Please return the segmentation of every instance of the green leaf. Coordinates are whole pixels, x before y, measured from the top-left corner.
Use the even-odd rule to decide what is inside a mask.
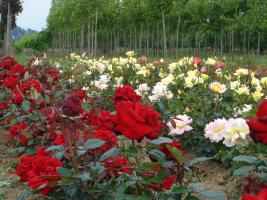
[[[55,93],[55,98],[59,97],[60,96],[66,92],[68,90],[60,90]]]
[[[38,117],[36,115],[32,114],[31,114],[27,116],[28,119],[33,121],[37,121],[38,119]]]
[[[82,173],[84,174],[75,175],[74,178],[78,178],[79,179],[83,182],[85,182],[91,180],[90,173]]]
[[[107,151],[100,157],[100,161],[106,160],[107,159],[115,155],[117,155],[121,152],[120,151],[118,148],[114,147],[115,148],[112,148]]]
[[[90,111],[90,107],[88,102],[83,102],[81,106],[81,107],[85,112],[89,112]]]
[[[57,150],[62,151],[65,149],[64,146],[59,145],[57,146],[52,146],[46,149],[46,151],[53,151]]]
[[[22,129],[21,134],[27,138],[27,139],[31,139],[32,137],[32,135],[28,132],[23,130]]]
[[[57,168],[57,170],[60,174],[62,177],[71,177],[73,173],[70,169],[64,168]]]
[[[234,171],[233,174],[235,176],[245,175],[252,171],[254,168],[254,166],[244,166]]]
[[[182,152],[182,151],[175,147],[169,146],[171,145],[166,145],[167,149],[170,151],[173,156],[173,158],[174,156],[179,163],[180,163],[184,162],[184,158]]]
[[[86,150],[91,149],[95,149],[100,147],[104,145],[105,143],[105,141],[104,140],[96,139],[90,139],[84,144],[83,148]]]
[[[239,155],[241,156],[237,156],[233,158],[233,161],[241,162],[245,162],[250,164],[255,163],[258,159],[255,157],[243,155]]]
[[[176,186],[172,188],[172,192],[179,194],[183,194],[188,193],[193,191],[189,188],[182,186]]]
[[[86,152],[86,150],[79,150],[78,149],[77,154],[79,157],[85,154]]]
[[[200,192],[199,190],[199,194],[205,198],[205,199],[216,200],[227,200],[226,194],[223,192],[217,192],[205,190],[201,190]]]
[[[151,141],[152,144],[159,145],[163,143],[171,143],[174,141],[172,139],[164,137],[158,137],[160,138]]]
[[[166,156],[165,155],[162,151],[155,149],[150,151],[149,150],[149,154],[154,158],[158,160],[166,160]]]
[[[22,192],[21,192],[17,198],[15,199],[18,200],[25,200],[33,194],[32,191],[33,190],[27,190]]]
[[[30,108],[31,107],[29,102],[25,100],[22,102],[22,107],[23,111],[28,112]]]
[[[214,157],[196,157],[198,158],[194,158],[194,159],[190,161],[189,165],[192,166],[196,164],[196,163],[203,162],[209,160],[214,159]]]
[[[185,200],[201,200],[198,198],[190,195],[186,197]]]

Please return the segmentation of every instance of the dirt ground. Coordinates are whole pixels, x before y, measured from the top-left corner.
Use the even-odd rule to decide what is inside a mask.
[[[233,200],[240,199],[237,197],[238,193],[239,182],[232,176],[231,175],[231,169],[227,169],[221,164],[217,162],[213,161],[206,161],[196,165],[198,172],[198,176],[200,180],[197,183],[201,188],[212,191],[218,191],[225,192],[226,195],[229,200]],[[192,160],[196,156],[193,154],[189,154],[187,157],[188,160]]]

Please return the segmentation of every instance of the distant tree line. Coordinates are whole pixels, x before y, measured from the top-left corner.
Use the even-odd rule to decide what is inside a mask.
[[[71,51],[84,51],[90,54],[117,53],[131,49],[141,53],[156,55],[177,55],[180,51],[189,50],[196,52],[205,51],[209,51],[218,53],[247,52],[252,52],[260,53],[267,48],[267,0],[52,0],[52,7],[48,19],[48,27],[45,31],[41,33],[39,40],[34,39],[40,43],[41,48],[51,48],[57,51],[63,50],[65,54]]]
[[[15,27],[16,27],[16,18],[19,13],[22,12],[22,2],[19,0],[0,0],[0,49],[4,44],[4,38],[6,41],[12,39],[11,38],[11,29]],[[12,44],[8,41],[8,45],[10,46]]]

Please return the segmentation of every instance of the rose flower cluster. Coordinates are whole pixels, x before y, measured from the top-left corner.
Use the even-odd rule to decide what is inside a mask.
[[[266,99],[262,101],[258,108],[258,110],[255,117],[250,118],[247,122],[250,128],[251,132],[251,136],[256,142],[260,142],[266,144],[267,144],[267,99]]]
[[[95,186],[99,184],[106,184],[113,179],[122,178],[122,174],[129,176],[136,176],[145,181],[141,183],[146,190],[158,191],[170,190],[173,184],[181,184],[184,173],[184,164],[182,158],[185,154],[181,144],[170,139],[161,141],[160,133],[164,125],[160,118],[160,114],[147,104],[142,103],[141,98],[130,84],[117,88],[112,98],[115,112],[111,112],[96,104],[94,99],[85,90],[78,88],[66,89],[67,81],[61,80],[59,71],[51,67],[40,70],[33,68],[27,68],[18,64],[15,59],[9,57],[0,61],[0,88],[4,93],[0,98],[0,115],[4,120],[2,125],[7,131],[8,140],[14,147],[22,147],[21,156],[15,172],[18,177],[30,187],[44,195],[52,195],[57,192],[65,193],[63,188],[70,185],[71,180],[77,191],[86,192],[86,185]],[[84,173],[90,174],[97,165],[101,165],[97,180]],[[138,151],[133,157],[128,151],[131,145]],[[143,167],[140,159],[148,163],[153,167]],[[61,172],[68,170],[68,181],[64,182],[67,175]],[[169,165],[160,165],[165,161]],[[112,155],[112,151],[117,152]]]

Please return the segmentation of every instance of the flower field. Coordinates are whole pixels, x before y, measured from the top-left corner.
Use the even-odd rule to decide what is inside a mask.
[[[94,199],[141,199],[183,199],[187,200],[204,199],[224,199],[261,200],[267,199],[267,98],[267,70],[262,67],[229,66],[227,59],[188,57],[172,62],[163,59],[151,61],[145,56],[138,57],[131,51],[122,57],[92,59],[84,55],[71,54],[65,58],[54,59],[41,55],[31,60],[28,66],[23,66],[11,57],[2,58],[0,64],[0,129],[2,142],[16,153],[17,160],[12,167],[12,173],[16,175],[21,183],[29,189],[18,198],[25,199],[27,195],[40,194],[48,199],[75,199],[79,200]],[[231,176],[237,183],[234,192],[230,194],[227,190],[215,191],[205,189],[199,184],[205,177],[199,178],[198,165],[212,162],[231,172]]]

